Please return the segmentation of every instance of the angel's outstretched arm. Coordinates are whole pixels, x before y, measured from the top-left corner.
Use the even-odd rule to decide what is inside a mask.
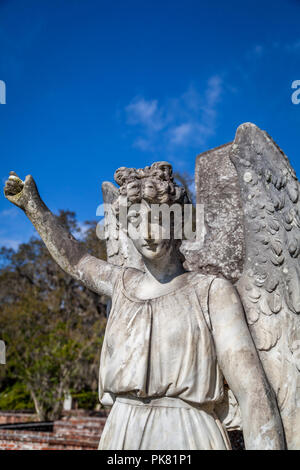
[[[215,343],[218,362],[228,384],[235,396],[241,409],[243,430],[246,449],[276,450],[285,448],[285,438],[274,392],[269,384],[263,369],[245,319],[243,308],[236,290],[229,281],[217,278],[213,282],[210,290],[209,303],[210,316],[212,325],[212,332]]]
[[[61,225],[57,219],[46,206],[41,199],[34,181],[31,176],[27,176],[24,183],[15,173],[11,172],[11,175],[6,183],[4,190],[6,198],[24,211],[35,227],[48,249],[51,255],[63,270],[76,279],[81,281],[87,287],[97,293],[105,294],[111,297],[113,287],[119,272],[120,268],[109,264],[90,255],[82,245]]]

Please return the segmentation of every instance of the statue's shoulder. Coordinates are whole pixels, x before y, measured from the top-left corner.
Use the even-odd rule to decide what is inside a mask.
[[[143,276],[145,272],[137,268],[131,267],[122,267],[120,278],[122,287],[126,290],[135,289],[138,284]]]
[[[197,293],[201,298],[206,300],[211,294],[216,295],[222,295],[225,293],[234,292],[235,288],[232,283],[221,274],[209,274],[201,272],[191,272],[190,277],[190,282],[193,286]]]
[[[201,285],[212,284],[214,280],[223,280],[226,282],[230,282],[226,280],[222,274],[213,274],[200,271],[190,271],[189,273],[191,281],[196,283],[197,285]]]

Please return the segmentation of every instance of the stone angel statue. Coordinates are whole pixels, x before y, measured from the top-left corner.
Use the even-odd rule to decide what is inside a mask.
[[[159,205],[184,207],[189,203],[185,190],[174,182],[170,163],[158,162],[142,169],[121,168],[114,173],[119,189],[110,183],[103,183],[104,200],[106,204],[105,228],[108,262],[93,257],[60,224],[41,199],[33,179],[30,175],[23,181],[12,172],[4,188],[6,198],[22,209],[33,223],[56,262],[68,273],[93,291],[111,297],[108,321],[101,353],[99,380],[99,400],[112,408],[100,440],[99,449],[148,449],[152,450],[231,449],[227,429],[242,427],[246,449],[270,449],[299,448],[299,361],[297,357],[297,339],[300,307],[298,254],[300,250],[298,199],[299,184],[285,156],[266,134],[249,123],[239,128],[234,142],[198,157],[196,165],[197,203],[204,206],[205,242],[178,239],[173,217],[169,233],[159,217],[152,217],[153,207]]]

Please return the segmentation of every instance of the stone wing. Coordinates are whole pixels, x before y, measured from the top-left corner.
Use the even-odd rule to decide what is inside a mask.
[[[143,269],[144,267],[141,257],[135,249],[131,241],[127,236],[125,232],[119,228],[113,210],[113,204],[118,197],[119,193],[118,188],[110,182],[103,182],[102,186],[102,190],[104,205],[104,232],[106,244],[107,256],[107,262],[120,266],[125,266],[134,267],[138,269]]]
[[[243,303],[250,330],[267,376],[276,394],[289,448],[300,449],[300,292],[300,267],[299,263],[300,243],[300,206],[299,195],[300,185],[286,155],[267,134],[252,124],[244,124],[238,128],[230,153],[230,158],[235,166],[238,176],[244,219],[245,254],[243,272],[236,285]]]
[[[196,181],[197,203],[204,204],[206,236],[204,246],[199,251],[191,250],[185,252],[188,268],[213,273],[221,273],[235,285],[243,303],[248,324],[266,374],[276,394],[285,430],[288,447],[292,449],[300,449],[300,271],[299,259],[300,247],[300,207],[299,196],[300,184],[286,156],[266,133],[249,122],[238,127],[234,142],[200,155],[196,163]]]

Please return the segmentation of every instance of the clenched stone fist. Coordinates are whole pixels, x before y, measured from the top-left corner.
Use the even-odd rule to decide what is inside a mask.
[[[31,175],[28,175],[24,182],[19,178],[15,172],[10,172],[10,175],[8,179],[5,184],[4,191],[5,197],[11,202],[25,211],[30,202],[35,200],[37,196],[39,197],[37,188],[35,183]]]

